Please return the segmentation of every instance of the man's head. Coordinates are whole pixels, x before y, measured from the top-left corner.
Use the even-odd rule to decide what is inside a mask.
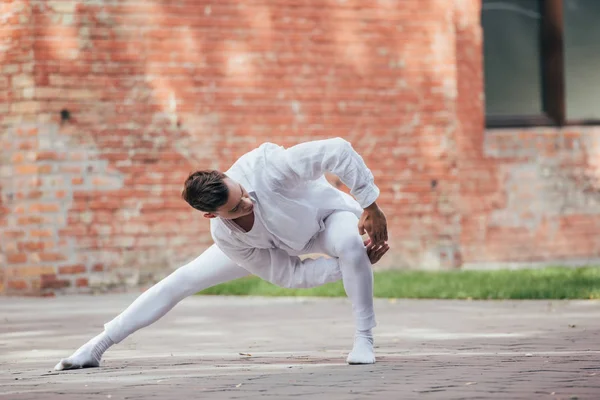
[[[204,212],[205,218],[212,218],[219,217],[227,219],[235,219],[250,214],[253,210],[253,204],[246,190],[237,182],[229,178],[223,172],[212,170],[197,171],[189,175],[185,182],[182,194],[183,199],[195,209]]]

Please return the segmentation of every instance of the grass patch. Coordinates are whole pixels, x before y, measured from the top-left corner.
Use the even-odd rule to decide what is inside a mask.
[[[374,296],[380,298],[462,299],[600,299],[600,267],[570,268],[553,267],[540,269],[480,271],[383,271],[375,272]],[[281,288],[255,277],[247,277],[209,288],[199,293],[205,295],[282,296],[308,296],[337,297],[346,296],[342,283],[338,282],[311,289],[289,289]]]

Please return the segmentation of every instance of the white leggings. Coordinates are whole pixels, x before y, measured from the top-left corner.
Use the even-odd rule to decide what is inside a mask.
[[[212,245],[196,259],[181,267],[143,293],[125,310],[111,321],[105,324],[105,331],[114,343],[118,343],[136,331],[157,321],[183,299],[209,287],[249,275],[248,271],[232,262],[216,245]],[[352,304],[356,328],[361,331],[373,328],[376,324],[373,305],[373,272],[361,237],[358,232],[358,219],[354,214],[344,211],[338,211],[329,216],[325,221],[325,230],[321,232],[311,246],[306,249],[306,253],[321,253],[338,258],[345,290]],[[304,282],[303,287],[315,286],[308,282]]]

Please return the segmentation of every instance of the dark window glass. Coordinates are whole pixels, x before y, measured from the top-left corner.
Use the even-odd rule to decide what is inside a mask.
[[[541,116],[544,110],[543,103],[541,59],[542,55],[541,39],[542,19],[541,5],[539,0],[483,0],[482,9],[482,22],[484,38],[484,64],[486,117],[524,116]]]
[[[563,0],[564,33],[564,49],[566,104],[566,111],[567,121],[586,120],[600,120],[600,0]]]

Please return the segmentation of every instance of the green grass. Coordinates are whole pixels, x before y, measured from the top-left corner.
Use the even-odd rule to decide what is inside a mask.
[[[374,296],[381,298],[420,298],[445,299],[600,299],[600,267],[571,268],[551,267],[553,268],[518,270],[472,271],[443,271],[439,272],[415,271],[385,271],[375,272]],[[311,289],[289,289],[281,288],[255,277],[248,277],[212,287],[199,293],[206,295],[242,295],[265,296],[310,296],[333,297],[346,296],[341,282],[334,283]]]

